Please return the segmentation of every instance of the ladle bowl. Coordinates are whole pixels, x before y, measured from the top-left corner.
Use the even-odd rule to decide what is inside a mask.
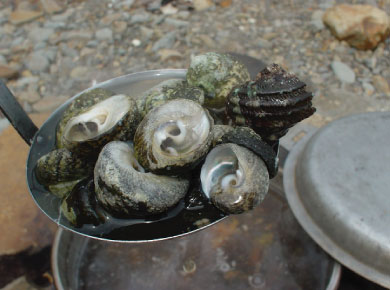
[[[31,146],[27,162],[27,183],[31,194],[38,207],[52,220],[64,228],[85,236],[103,240],[122,242],[135,243],[162,240],[182,236],[208,227],[227,217],[217,210],[204,211],[200,210],[186,210],[183,201],[165,216],[156,220],[151,219],[123,220],[114,220],[114,227],[105,225],[96,227],[91,225],[87,225],[79,228],[73,225],[61,215],[60,208],[61,199],[48,192],[35,178],[34,169],[38,159],[55,148],[55,135],[56,127],[64,111],[71,102],[84,92],[96,88],[105,88],[114,92],[137,96],[148,89],[165,80],[174,78],[179,79],[185,79],[186,69],[164,69],[135,73],[118,77],[98,84],[81,92],[70,99],[53,112],[38,130],[17,102],[15,98],[5,85],[0,82],[0,108],[27,144]],[[253,78],[264,67],[264,63],[256,59],[247,56],[232,54],[236,58],[240,59],[248,68]],[[207,221],[198,223],[196,221]]]

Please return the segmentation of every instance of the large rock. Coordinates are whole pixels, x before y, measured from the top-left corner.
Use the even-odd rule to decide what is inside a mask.
[[[347,41],[350,45],[363,50],[374,48],[390,34],[390,18],[385,12],[375,7],[368,5],[349,5],[341,4],[328,9],[323,16],[324,23],[329,27],[331,31],[338,39]]]

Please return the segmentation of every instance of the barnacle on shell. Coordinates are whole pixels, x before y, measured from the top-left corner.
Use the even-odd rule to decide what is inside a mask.
[[[228,96],[226,106],[227,114],[232,120],[234,124],[248,126],[261,136],[263,140],[271,143],[277,140],[287,133],[288,129],[297,123],[313,114],[315,109],[312,105],[312,93],[305,90],[306,84],[300,80],[294,75],[285,71],[278,64],[272,64],[259,73],[254,81],[250,81],[240,86],[233,89]]]

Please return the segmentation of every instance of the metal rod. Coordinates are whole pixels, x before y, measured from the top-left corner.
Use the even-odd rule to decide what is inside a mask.
[[[34,137],[38,129],[23,109],[14,96],[10,91],[6,85],[0,79],[0,109],[26,143],[31,146]]]

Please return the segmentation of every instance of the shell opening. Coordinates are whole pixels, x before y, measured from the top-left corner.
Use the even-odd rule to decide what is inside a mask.
[[[213,192],[220,190],[227,191],[231,188],[236,188],[241,186],[245,182],[245,177],[243,172],[240,166],[238,159],[236,155],[231,148],[222,146],[214,148],[207,157],[205,162],[201,170],[201,177],[202,190],[209,199]]]
[[[114,150],[112,151],[113,157],[113,159],[118,161],[118,165],[119,163],[124,169],[131,167],[135,170],[142,173],[145,173],[145,169],[141,166],[135,157],[134,154],[133,145],[129,146],[125,144],[127,143],[123,143],[123,146],[122,144],[118,145],[118,146],[114,152]]]
[[[93,106],[86,112],[70,119],[66,125],[64,131],[64,138],[70,141],[80,142],[92,139],[98,136],[114,127],[116,123],[120,121],[129,110],[131,105],[130,100],[124,95],[115,95]]]
[[[154,134],[154,143],[160,150],[163,153],[170,156],[178,156],[192,152],[194,150],[207,139],[210,129],[210,122],[205,112],[201,110],[199,113],[189,116],[183,116],[175,120],[170,120],[160,125],[156,130]]]

